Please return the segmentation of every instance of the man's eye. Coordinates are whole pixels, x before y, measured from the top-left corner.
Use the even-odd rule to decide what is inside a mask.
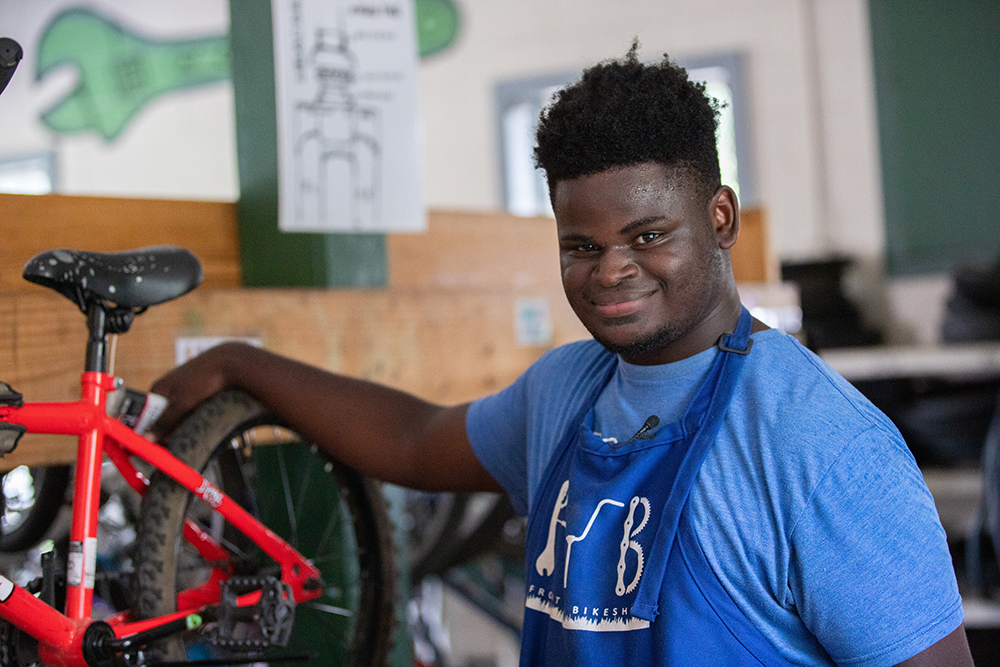
[[[641,234],[637,237],[636,242],[639,245],[651,243],[660,238],[661,234],[658,232],[648,232]]]

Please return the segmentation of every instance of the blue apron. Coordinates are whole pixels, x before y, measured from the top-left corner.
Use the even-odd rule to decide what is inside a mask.
[[[751,345],[751,317],[744,307],[735,333],[719,339],[721,351],[681,420],[665,426],[650,440],[634,440],[624,444],[606,442],[593,433],[593,405],[610,376],[598,384],[550,465],[529,522],[526,558],[526,604],[521,652],[521,666],[648,665],[716,666],[789,664],[739,610],[717,580],[692,531],[686,505],[695,477],[720,427]]]

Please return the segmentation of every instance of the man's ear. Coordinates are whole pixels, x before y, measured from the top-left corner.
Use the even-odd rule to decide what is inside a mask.
[[[714,232],[721,249],[729,249],[736,243],[739,232],[739,208],[737,196],[730,186],[722,185],[709,202],[709,212],[714,228]]]

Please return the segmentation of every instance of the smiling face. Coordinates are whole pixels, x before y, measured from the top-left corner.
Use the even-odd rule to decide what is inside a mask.
[[[721,334],[733,330],[741,308],[727,252],[738,234],[738,210],[734,192],[725,186],[707,202],[693,179],[682,171],[651,162],[557,182],[554,191],[553,206],[557,221],[563,286],[568,299],[577,316],[598,342],[630,363],[648,365],[678,361],[713,346]]]

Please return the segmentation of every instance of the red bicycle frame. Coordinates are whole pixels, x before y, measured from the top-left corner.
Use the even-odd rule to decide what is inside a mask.
[[[142,437],[106,413],[107,394],[115,388],[115,378],[103,372],[84,372],[81,377],[81,399],[75,402],[25,403],[22,407],[0,406],[0,421],[23,425],[29,433],[78,435],[73,509],[67,576],[66,606],[63,614],[0,574],[0,616],[39,641],[39,657],[44,663],[61,667],[88,667],[83,650],[85,632],[96,622],[91,619],[97,550],[97,531],[102,459],[105,453],[136,492],[143,493],[148,482],[131,463],[131,456],[146,461],[204,500],[280,565],[283,582],[290,584],[296,604],[321,595],[314,583],[320,580],[320,571],[292,547],[189,466],[172,455],[167,449]],[[216,568],[205,585],[178,594],[178,611],[168,616],[136,621],[126,611],[97,623],[109,625],[116,638],[125,638],[192,615],[221,600],[219,582],[231,573]],[[192,522],[185,524],[184,537],[209,561],[226,562],[224,548]],[[239,604],[255,604],[260,593],[241,596]]]

